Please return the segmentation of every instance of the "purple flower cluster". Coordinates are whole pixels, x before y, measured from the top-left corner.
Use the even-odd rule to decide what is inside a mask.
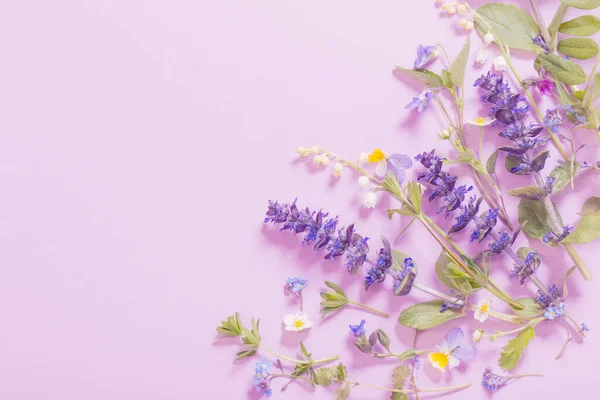
[[[393,261],[391,251],[391,247],[388,241],[382,236],[383,247],[379,250],[377,259],[365,278],[364,284],[365,290],[368,290],[370,286],[376,283],[380,283],[384,281],[387,274],[392,265]]]
[[[562,292],[555,284],[551,284],[547,286],[547,293],[541,290],[538,290],[538,294],[536,298],[536,302],[542,307],[547,308],[554,302],[562,298]]]
[[[405,295],[409,293],[414,283],[416,276],[415,269],[415,265],[412,258],[405,258],[403,264],[402,268],[397,274],[394,278],[393,290],[395,294],[400,296]]]
[[[499,135],[512,141],[513,145],[503,146],[498,149],[510,154],[512,165],[510,172],[517,175],[526,175],[540,171],[544,168],[549,152],[537,153],[547,143],[547,139],[538,137],[544,128],[534,124],[526,124],[523,120],[530,107],[521,103],[525,100],[518,94],[514,94],[502,75],[497,76],[489,71],[487,75],[483,75],[473,84],[486,91],[481,98],[483,102],[491,105],[489,113],[494,116],[497,122],[505,128]]]
[[[509,380],[504,377],[496,374],[494,374],[490,368],[486,368],[483,373],[482,384],[485,389],[490,392],[495,392],[501,387],[505,385]]]
[[[528,253],[523,261],[519,263],[515,264],[514,268],[509,275],[509,278],[518,277],[521,285],[524,284],[525,280],[534,273],[541,264],[541,260],[537,253],[532,251]]]
[[[546,232],[542,239],[545,243],[552,244],[556,245],[564,239],[572,232],[574,228],[573,227],[569,225],[565,225],[563,228],[563,232],[559,235],[556,234],[550,231]]]

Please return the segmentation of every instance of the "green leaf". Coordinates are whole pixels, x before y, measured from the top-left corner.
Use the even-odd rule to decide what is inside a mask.
[[[486,169],[489,174],[493,174],[495,173],[497,158],[499,153],[498,149],[491,154],[486,163]]]
[[[530,341],[535,337],[534,327],[529,327],[521,332],[504,347],[499,362],[500,367],[507,371],[514,369],[518,363]]]
[[[560,81],[570,85],[574,85],[583,84],[586,80],[586,75],[581,66],[571,61],[554,54],[542,54],[537,57],[541,60],[542,67]]]
[[[345,381],[347,376],[347,370],[343,363],[341,362],[340,361],[337,367],[336,366],[337,372],[337,379],[342,380],[340,381]]]
[[[512,173],[516,175],[521,175],[521,173],[517,172],[512,172],[513,168],[520,164],[519,158],[514,155],[510,154],[505,158],[505,167],[507,171]]]
[[[345,384],[334,391],[335,400],[345,400],[349,398],[351,391],[351,386],[349,383],[345,383]]]
[[[422,198],[421,185],[413,181],[412,181],[407,184],[408,196],[410,201],[415,211],[417,215],[421,212]]]
[[[401,67],[396,66],[396,69],[404,72],[425,84],[426,85],[431,88],[439,88],[443,86],[442,80],[439,75],[438,75],[433,72],[426,69],[408,69]]]
[[[465,295],[473,292],[473,290],[480,287],[470,276],[460,269],[454,260],[443,251],[436,262],[436,272],[439,280],[445,285],[452,289],[456,290]]]
[[[574,163],[573,166],[570,162],[566,162],[560,164],[550,172],[549,176],[555,179],[553,184],[552,193],[557,193],[561,191],[567,187],[571,181],[572,178],[576,173],[579,167],[579,163]]]
[[[572,266],[566,273],[563,282],[563,288],[562,293],[563,299],[567,297],[568,295],[568,284],[567,286],[568,279],[573,273],[577,268],[577,266]]]
[[[392,385],[393,389],[399,390],[403,390],[406,380],[411,376],[411,370],[408,366],[404,365],[400,365],[393,369],[392,376]]]
[[[344,291],[336,284],[330,281],[325,281],[325,285],[336,292],[337,293],[341,296],[346,297],[346,295]]]
[[[599,238],[600,238],[600,212],[596,212],[594,213],[584,214],[581,220],[577,226],[566,238],[562,240],[562,243],[569,244],[582,244],[589,243]],[[591,198],[595,200],[599,198]],[[591,200],[589,198],[586,203]]]
[[[454,90],[454,86],[453,86],[450,73],[446,70],[444,68],[441,72],[441,79],[444,86],[451,90]]]
[[[536,53],[541,50],[533,41],[540,31],[536,23],[527,11],[516,6],[502,3],[490,3],[482,6],[476,10],[475,23],[476,28],[479,34],[483,37],[490,31],[490,27],[498,38],[501,43],[511,48],[524,50]]]
[[[348,298],[340,287],[334,283],[329,281],[325,281],[326,286],[333,290],[333,292],[320,292],[320,295],[323,299],[320,304],[323,307],[320,311],[323,317],[330,313],[338,310],[346,306],[348,302]]]
[[[538,186],[525,186],[527,187],[513,189],[508,192],[511,195],[522,199],[535,200],[541,200],[547,196],[547,192],[542,188]]]
[[[450,76],[451,74],[451,82],[456,86],[463,87],[466,67],[470,50],[470,38],[468,35],[466,41],[461,51],[453,63],[451,67]]]
[[[443,312],[440,311],[444,302],[440,300],[434,300],[428,302],[417,304],[409,307],[402,311],[399,317],[399,323],[405,326],[421,330],[429,329],[454,319],[459,318],[465,315],[464,310],[456,311],[449,309]]]
[[[300,345],[302,354],[307,358],[309,358],[311,357],[311,353],[308,352],[303,342],[304,341],[300,341]]]
[[[586,200],[583,206],[582,205],[582,210],[579,214],[582,216],[591,215],[597,214],[600,210],[600,198],[598,197],[592,196]]]
[[[521,310],[513,309],[513,311],[517,316],[527,318],[531,318],[536,317],[540,315],[545,311],[534,298],[519,298],[514,301],[524,307]]]
[[[236,313],[235,316],[229,316],[226,320],[221,322],[221,326],[217,327],[217,332],[225,336],[236,337],[242,335],[242,325],[240,315],[239,313]]]
[[[558,50],[562,53],[572,58],[583,60],[591,59],[598,54],[599,49],[597,44],[594,40],[586,38],[570,38],[562,40],[558,43]]]
[[[402,209],[391,209],[387,210],[388,218],[391,219],[394,214],[398,214],[408,216],[415,216],[415,214],[410,208],[410,206],[405,203],[404,203]]]
[[[391,395],[390,400],[408,400],[408,396],[404,393],[394,392]]]
[[[557,37],[557,33],[560,25],[564,19],[568,10],[568,6],[563,5],[565,4],[560,4],[550,25],[548,28],[549,33],[552,39],[552,43],[548,44],[550,46],[550,50],[554,50],[556,42]]]
[[[595,34],[600,28],[600,19],[594,16],[590,15],[585,15],[566,22],[562,23],[559,28],[559,32],[570,35],[577,36],[589,36]]]
[[[332,368],[327,367],[321,368],[316,370],[313,375],[313,380],[316,385],[325,386],[330,386],[336,378],[337,372],[337,368],[335,367]]]
[[[542,239],[547,232],[551,231],[552,223],[543,201],[522,199],[519,203],[518,208],[518,220],[520,224],[525,224],[523,231],[528,237],[536,239]],[[551,245],[552,241],[547,244]]]
[[[565,4],[565,5],[580,9],[587,10],[589,10],[594,9],[600,6],[600,0],[561,0],[561,3]]]
[[[390,340],[387,334],[381,329],[377,329],[377,335],[379,343],[389,352],[390,352]]]

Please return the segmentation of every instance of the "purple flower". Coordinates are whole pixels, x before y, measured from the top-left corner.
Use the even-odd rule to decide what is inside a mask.
[[[559,235],[557,235],[553,232],[549,231],[544,235],[542,239],[544,243],[550,244],[552,245],[556,245],[564,239],[571,233],[574,228],[572,226],[566,225],[563,228],[563,232]]]
[[[554,108],[548,109],[545,114],[544,120],[544,124],[554,133],[558,133],[560,126],[564,125],[562,118],[559,114],[560,106]]]
[[[474,218],[477,225],[477,230],[473,232],[473,234],[471,237],[471,241],[478,240],[481,242],[485,239],[495,226],[497,222],[498,213],[498,209],[491,209],[481,218]]]
[[[486,368],[483,373],[482,384],[485,389],[490,392],[494,392],[504,385],[509,381],[503,377],[493,373],[490,368]]]
[[[415,269],[415,265],[412,258],[405,258],[403,263],[402,270],[395,276],[393,286],[393,291],[395,295],[399,296],[403,296],[409,293],[412,288],[414,281],[416,277]]]
[[[424,111],[429,105],[429,103],[434,97],[433,91],[430,89],[426,89],[417,96],[412,98],[414,99],[406,105],[404,109],[412,109],[417,108],[418,112]]]
[[[439,53],[439,46],[429,46],[419,45],[417,49],[417,57],[412,68],[417,69],[422,68],[432,61],[432,60],[436,58]]]
[[[542,307],[547,308],[555,301],[560,300],[562,296],[562,292],[555,284],[547,285],[547,295],[546,291],[538,290],[538,294],[536,298],[536,302],[542,306]]]
[[[581,323],[582,331],[587,332],[591,331],[590,330],[589,326],[587,324],[583,323]]]
[[[365,329],[364,329],[366,321],[363,318],[360,323],[359,325],[349,325],[349,327],[352,333],[355,337],[360,337],[364,335],[365,335]]]
[[[533,42],[540,47],[547,53],[549,52],[549,50],[548,46],[545,41],[541,35],[539,35],[535,38],[534,38]]]
[[[460,231],[466,227],[475,217],[479,211],[479,207],[483,199],[483,198],[476,199],[476,196],[472,196],[469,201],[468,205],[461,206],[461,212],[458,217],[456,217],[457,222],[449,229],[449,234],[454,233]]]
[[[364,286],[365,290],[368,290],[373,284],[382,282],[385,280],[386,274],[385,270],[381,269],[377,267],[372,267],[368,272],[367,276],[365,278],[364,282]]]
[[[538,89],[541,95],[544,95],[551,96],[553,91],[556,87],[556,84],[552,81],[548,79],[541,79],[536,82],[537,86]]]
[[[255,373],[253,377],[254,385],[256,390],[263,395],[270,397],[272,394],[272,390],[270,387],[270,381],[268,378],[269,372],[269,368],[274,364],[264,358],[260,358],[262,359],[256,363],[255,369]]]
[[[539,257],[536,252],[529,252],[524,259],[520,263],[516,264],[514,268],[509,275],[510,278],[516,277],[520,277],[520,285],[524,284],[526,278],[532,275],[537,269],[541,263],[541,259]]]
[[[500,232],[500,238],[498,241],[494,241],[490,243],[490,245],[491,253],[496,255],[500,254],[508,247],[512,244],[511,237],[505,230],[504,230]]]
[[[289,296],[289,295],[300,296],[303,289],[308,285],[308,280],[303,278],[292,277],[288,277],[284,286],[285,294]]]

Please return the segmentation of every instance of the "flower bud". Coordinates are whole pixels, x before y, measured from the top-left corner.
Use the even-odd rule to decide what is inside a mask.
[[[487,44],[489,44],[493,42],[494,40],[494,35],[490,32],[488,32],[484,37],[484,42]]]
[[[321,160],[320,160],[322,165],[325,166],[329,165],[330,161],[329,157],[325,156],[327,155],[322,155],[324,156],[321,156]]]
[[[377,197],[375,193],[374,192],[370,192],[366,194],[364,198],[363,205],[366,208],[373,208],[376,206],[377,202]]]
[[[359,186],[364,189],[368,188],[370,184],[370,181],[368,177],[366,176],[361,176],[358,180]]]
[[[464,14],[466,11],[467,10],[465,5],[463,4],[459,4],[457,8],[457,12],[461,14]]]
[[[474,331],[472,335],[473,342],[476,343],[480,342],[483,336],[483,330],[479,329],[478,329]]]
[[[472,31],[474,29],[474,25],[473,21],[468,21],[466,25],[465,26],[465,30],[470,31]]]
[[[369,154],[365,152],[361,152],[358,157],[358,162],[359,164],[363,164],[367,162],[369,158]]]
[[[447,140],[451,137],[452,133],[451,133],[450,129],[444,129],[438,133],[438,136],[443,140]]]

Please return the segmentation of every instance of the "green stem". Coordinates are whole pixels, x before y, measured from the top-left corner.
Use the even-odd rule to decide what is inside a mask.
[[[303,360],[299,360],[291,358],[276,352],[260,344],[259,348],[279,358],[295,364],[306,364],[311,361]],[[340,355],[336,355],[331,357],[312,361],[312,364],[315,365],[328,362],[338,360]]]
[[[385,313],[365,305],[360,303],[348,300],[347,304],[351,304],[368,310],[381,316],[385,318],[389,318],[389,315]]]
[[[471,383],[460,385],[453,386],[449,387],[439,388],[423,389],[417,388],[409,390],[388,388],[369,384],[361,383],[354,381],[348,381],[347,383],[370,388],[378,390],[396,393],[413,394],[420,392],[438,392],[451,391],[463,389],[470,387],[472,385]]]

